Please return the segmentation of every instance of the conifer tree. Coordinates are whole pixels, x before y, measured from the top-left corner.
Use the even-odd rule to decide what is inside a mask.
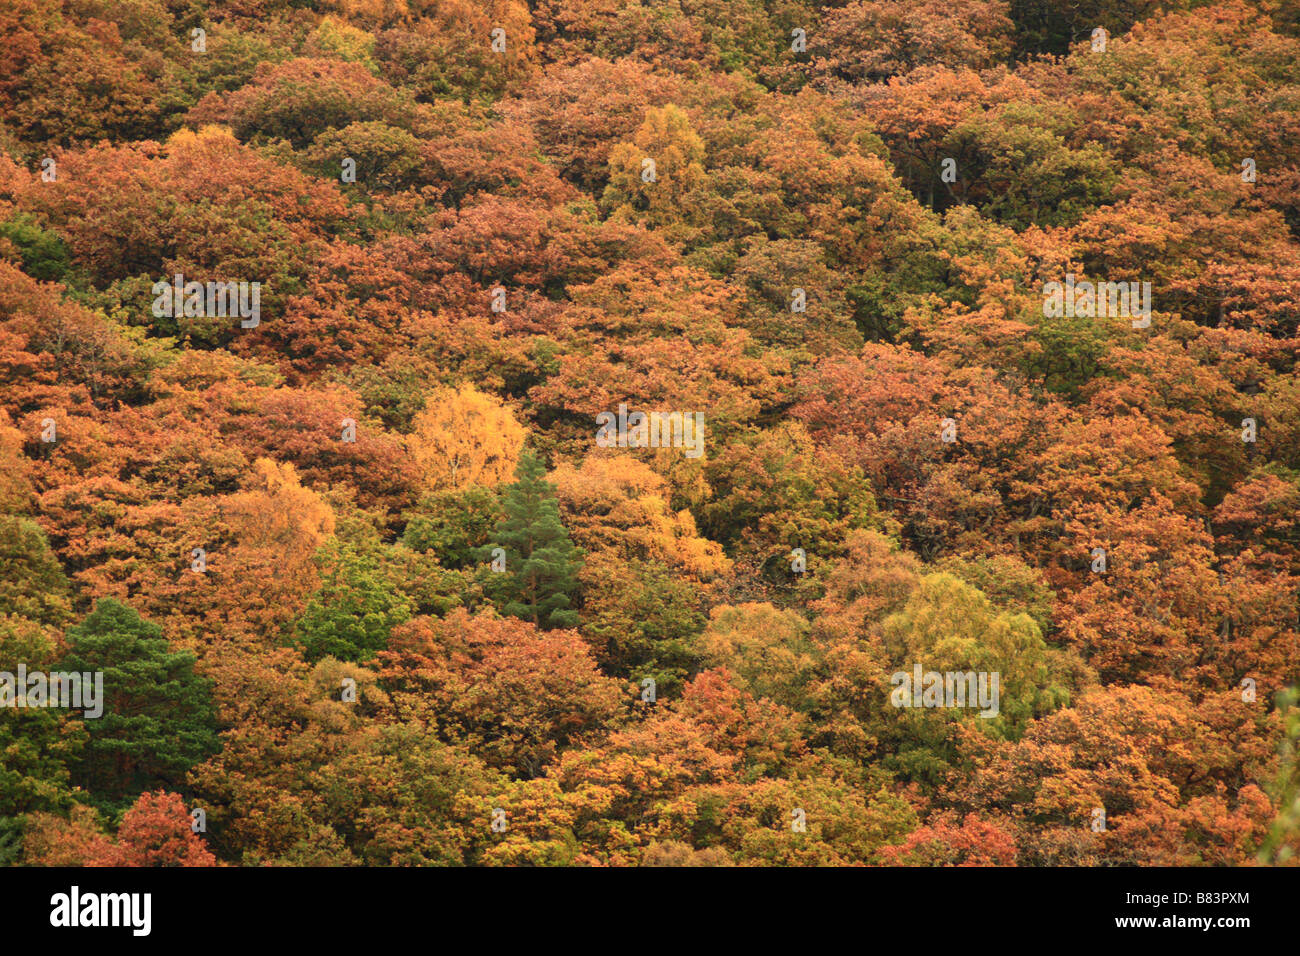
[[[553,484],[544,479],[545,465],[533,451],[524,451],[516,470],[516,481],[506,488],[503,504],[505,516],[497,525],[492,542],[484,548],[485,557],[491,560],[495,548],[505,551],[505,569],[491,575],[488,590],[502,612],[549,628],[577,626],[578,614],[571,606],[578,590],[577,575],[581,565],[581,553],[573,543],[561,521]]]
[[[73,768],[73,782],[86,788],[103,804],[120,810],[145,790],[160,787],[181,788],[189,768],[220,749],[211,697],[212,680],[195,674],[196,655],[187,650],[173,651],[157,625],[142,618],[133,609],[112,599],[101,599],[84,622],[67,630],[70,650],[60,664],[61,671],[103,672],[102,715],[84,721],[88,739],[80,759]]]

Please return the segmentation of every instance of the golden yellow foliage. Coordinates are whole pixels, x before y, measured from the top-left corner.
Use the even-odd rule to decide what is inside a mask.
[[[589,550],[616,549],[629,556],[657,561],[706,582],[725,572],[730,563],[719,544],[700,536],[693,517],[688,510],[673,512],[669,506],[665,480],[644,463],[631,457],[592,455],[579,466],[561,465],[549,478],[554,482],[566,525],[577,545]]]
[[[527,432],[510,410],[495,399],[468,384],[456,389],[443,389],[430,396],[424,409],[413,421],[413,431],[408,440],[408,449],[421,471],[427,487],[432,491],[457,490],[472,486],[493,486],[512,478]]]
[[[614,219],[644,223],[677,233],[684,228],[683,223],[691,218],[693,205],[688,198],[703,186],[707,179],[704,167],[705,146],[702,139],[692,128],[686,113],[673,104],[660,108],[651,107],[631,142],[618,143],[611,151],[609,162],[609,183],[602,199]]]
[[[280,464],[265,458],[255,460],[246,491],[230,496],[223,504],[222,510],[242,547],[265,551],[274,551],[291,563],[299,563],[309,559],[319,546],[334,533],[335,522],[332,510],[315,492],[302,486],[292,464]]]
[[[166,143],[170,150],[174,151],[179,148],[184,149],[195,145],[225,140],[233,144],[237,141],[229,127],[218,124],[207,124],[196,130],[185,128],[178,129],[167,138]]]

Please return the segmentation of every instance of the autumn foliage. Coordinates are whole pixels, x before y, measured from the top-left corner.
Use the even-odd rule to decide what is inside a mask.
[[[92,866],[333,865],[959,866],[1295,864],[1300,846],[1297,686],[1300,678],[1300,16],[1294,3],[996,0],[679,0],[327,0],[10,0],[0,10],[0,672],[101,672],[104,708],[0,706],[0,862]],[[1044,308],[1047,286],[1078,282],[1150,284],[1149,321]],[[156,307],[175,280],[258,285],[258,314]],[[925,671],[998,677],[996,706],[937,704],[896,685]],[[601,438],[597,415],[676,414],[655,445]]]

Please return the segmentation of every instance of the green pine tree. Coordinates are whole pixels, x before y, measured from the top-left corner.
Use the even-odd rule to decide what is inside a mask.
[[[188,770],[220,749],[211,695],[212,680],[194,674],[195,655],[187,650],[173,651],[159,628],[116,600],[102,598],[84,622],[67,630],[70,648],[58,667],[61,671],[103,672],[102,715],[83,721],[89,739],[73,769],[73,782],[89,790],[98,803],[119,810],[147,789],[181,790]]]
[[[537,455],[526,449],[516,469],[516,482],[506,488],[503,504],[505,516],[496,527],[492,542],[482,550],[488,560],[496,547],[505,550],[505,571],[490,575],[486,589],[503,613],[533,622],[544,628],[573,627],[578,624],[578,614],[572,607],[578,588],[577,575],[581,567],[581,553],[572,542],[561,521],[553,484],[544,480],[545,467]]]

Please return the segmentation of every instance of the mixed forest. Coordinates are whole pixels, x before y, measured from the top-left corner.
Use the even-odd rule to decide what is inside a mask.
[[[1293,0],[852,0],[0,0],[0,672],[101,674],[102,710],[0,703],[0,860],[9,865],[1107,866],[1296,864],[1300,844],[1300,376],[1300,4]],[[914,671],[998,675],[998,707],[898,706],[895,680]],[[1045,308],[1046,285],[1149,282],[1146,320]],[[158,299],[193,282],[234,291],[159,309]],[[676,417],[656,443],[636,439],[637,413]],[[601,441],[597,417],[623,410],[633,436]]]

